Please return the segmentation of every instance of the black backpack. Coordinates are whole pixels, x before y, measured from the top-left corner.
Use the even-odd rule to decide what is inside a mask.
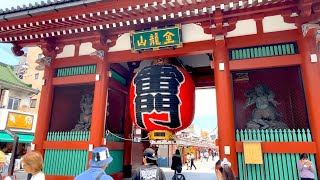
[[[182,174],[178,173],[175,175],[175,179],[173,180],[186,180],[185,176]]]

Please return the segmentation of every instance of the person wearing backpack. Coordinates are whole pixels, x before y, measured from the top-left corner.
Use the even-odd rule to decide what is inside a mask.
[[[176,174],[177,168],[177,167],[181,166],[179,167],[182,167],[182,160],[180,154],[180,152],[177,148],[176,151],[172,158],[172,160],[171,169],[174,170],[174,174]]]
[[[176,170],[178,172],[175,174],[174,175],[172,178],[172,180],[186,180],[185,176],[181,173],[182,169],[181,165],[180,167],[179,165]]]
[[[132,180],[148,180],[152,179],[157,180],[166,180],[166,178],[164,172],[158,167],[157,158],[155,155],[155,151],[153,149],[149,148],[147,148],[146,150],[145,148],[143,160],[144,165],[143,165],[136,169],[132,177]]]
[[[105,170],[112,161],[113,159],[110,155],[107,147],[98,147],[92,150],[92,157],[89,163],[91,167],[76,177],[75,180],[113,180],[113,178],[105,173]]]

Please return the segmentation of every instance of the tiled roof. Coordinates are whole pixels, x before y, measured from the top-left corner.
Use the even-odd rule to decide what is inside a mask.
[[[41,12],[45,11],[49,11],[53,10],[57,11],[64,8],[71,6],[81,5],[85,5],[87,4],[102,1],[100,0],[46,0],[48,1],[35,2],[34,4],[30,3],[27,6],[26,4],[20,5],[16,6],[18,7],[13,7],[4,9],[0,9],[0,16],[4,16],[8,14],[17,13],[21,12],[26,11],[31,14],[35,14],[35,12],[41,13]],[[39,9],[43,9],[43,11],[42,11]]]
[[[31,84],[27,84],[21,81],[14,72],[11,66],[8,65],[3,63],[0,63],[0,83],[2,82],[7,83],[11,85],[17,86],[21,88],[29,90],[35,93],[39,91],[35,89],[33,89]]]

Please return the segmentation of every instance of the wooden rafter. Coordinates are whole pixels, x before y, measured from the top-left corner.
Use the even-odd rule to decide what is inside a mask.
[[[273,7],[274,4],[270,5],[257,7],[257,6],[245,9],[229,10],[239,6],[239,1],[222,1],[225,6],[218,6],[222,2],[212,1],[203,1],[199,2],[195,1],[190,2],[184,1],[171,1],[164,5],[157,1],[148,4],[148,1],[142,4],[141,1],[136,1],[142,5],[132,6],[128,6],[128,9],[121,8],[118,10],[114,7],[108,11],[102,11],[100,6],[92,11],[88,10],[96,5],[89,6],[85,13],[81,14],[83,7],[79,7],[78,15],[69,15],[69,11],[73,12],[75,10],[64,11],[54,14],[49,21],[45,14],[41,20],[37,17],[20,19],[7,22],[6,24],[9,28],[0,32],[0,37],[7,38],[1,40],[10,41],[14,41],[17,36],[19,41],[37,38],[42,34],[44,38],[53,36],[84,32],[86,31],[101,30],[107,30],[117,28],[117,30],[123,26],[131,26],[130,29],[134,26],[152,22],[158,23],[161,21],[177,21],[194,17],[201,19],[207,13],[199,12],[205,9],[213,9],[209,7],[215,7],[220,8],[224,7],[223,11],[226,18],[233,16],[238,16],[241,12],[240,16],[249,16],[258,10],[265,13],[268,8],[270,12],[282,10],[290,2],[277,4],[277,7]],[[27,27],[16,28],[14,29],[9,27],[15,26],[16,27],[23,19]],[[101,3],[101,7],[107,7],[108,3]],[[169,17],[165,19],[160,19],[165,15]],[[18,34],[24,34],[25,37],[19,37]],[[151,11],[151,9],[157,9],[157,11]],[[292,7],[296,5],[291,2]],[[3,24],[0,21],[0,28]],[[193,12],[193,16],[189,15]],[[65,15],[62,18],[61,14]]]

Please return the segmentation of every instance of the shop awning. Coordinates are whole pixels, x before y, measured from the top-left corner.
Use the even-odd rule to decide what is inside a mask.
[[[34,135],[28,134],[23,134],[15,133],[18,135],[19,139],[19,143],[31,143],[33,141],[34,137]],[[0,142],[13,142],[13,138],[8,134],[4,132],[0,132]]]

